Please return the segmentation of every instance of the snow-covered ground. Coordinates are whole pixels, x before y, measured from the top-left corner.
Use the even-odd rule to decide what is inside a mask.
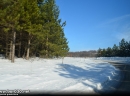
[[[114,59],[110,58],[79,58],[65,57],[62,65],[62,59],[45,59],[33,58],[27,61],[27,60],[20,58],[15,59],[15,63],[11,63],[9,60],[5,59],[0,59],[0,90],[13,90],[17,89],[24,90],[30,90],[30,92],[41,92],[50,94],[53,93],[63,93],[67,92],[82,93],[96,93],[101,90],[106,82],[110,81],[114,78],[117,77],[115,78],[121,79],[120,71],[110,64],[103,60],[117,60],[117,58]],[[120,59],[118,57],[118,61],[119,60],[129,61],[130,59],[126,58]]]
[[[130,63],[130,57],[101,57],[96,59],[106,61],[116,62],[125,63],[127,64]]]

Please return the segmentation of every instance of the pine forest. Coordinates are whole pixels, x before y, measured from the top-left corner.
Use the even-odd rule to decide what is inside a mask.
[[[66,37],[65,36],[64,32],[64,28],[66,25],[66,21],[62,22],[62,21],[59,17],[60,11],[58,6],[56,5],[55,0],[0,0],[0,53],[6,55],[4,56],[12,61],[10,62],[14,62],[15,56],[19,58],[24,58],[28,60],[30,58],[28,57],[37,56],[43,58],[63,57],[66,56],[66,55],[69,50],[68,42]]]

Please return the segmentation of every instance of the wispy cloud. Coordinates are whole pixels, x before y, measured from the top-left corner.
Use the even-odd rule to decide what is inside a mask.
[[[98,28],[102,29],[104,32],[108,32],[114,36],[112,37],[116,39],[114,40],[120,41],[123,37],[126,41],[130,41],[130,14],[126,15],[115,18],[108,20],[99,25]]]
[[[129,14],[115,18],[109,20],[105,22],[107,24],[114,23],[122,20],[130,17],[130,14]]]
[[[125,19],[129,19],[130,21],[129,17],[130,19],[130,14],[128,14],[123,16],[122,16],[110,19],[107,20],[98,25],[97,27],[109,27],[111,25],[112,26],[116,24],[120,25],[117,23],[127,20]]]

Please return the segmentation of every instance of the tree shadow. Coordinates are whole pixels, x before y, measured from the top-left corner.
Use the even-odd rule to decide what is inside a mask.
[[[118,72],[117,74],[113,74],[112,72],[112,68],[115,68],[112,66],[108,65],[108,62],[107,64],[101,63],[97,64],[98,65],[94,64],[90,64],[88,65],[84,68],[76,66],[69,64],[56,64],[60,67],[56,68],[55,72],[58,72],[60,76],[62,76],[66,78],[71,78],[75,80],[79,80],[77,81],[79,82],[86,86],[92,87],[95,93],[97,93],[101,94],[102,92],[99,85],[101,84],[98,83],[102,82],[101,86],[102,84],[102,87],[104,83],[105,84],[110,78],[111,75],[111,79],[112,78],[116,75],[118,75]],[[93,83],[94,84],[92,84],[85,82],[85,80],[88,80]],[[108,80],[104,82],[103,80],[105,80],[103,79]],[[96,84],[98,85],[93,85]],[[108,76],[109,74],[110,76]],[[94,66],[96,67],[93,67]],[[99,89],[98,87],[99,86]]]

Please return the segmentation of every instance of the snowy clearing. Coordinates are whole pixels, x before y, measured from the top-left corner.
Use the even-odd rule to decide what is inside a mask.
[[[121,79],[120,71],[110,64],[105,61],[106,60],[122,60],[129,62],[130,58],[103,58],[79,58],[65,57],[62,65],[62,59],[44,59],[34,58],[29,60],[29,61],[19,58],[15,59],[15,63],[12,63],[8,60],[4,59],[0,59],[0,90],[13,90],[17,89],[24,90],[30,90],[30,92],[42,92],[51,94],[52,93],[63,93],[67,92],[88,93],[96,93],[101,90],[103,90],[103,87],[106,82],[110,81],[114,78],[118,78],[118,80]]]

